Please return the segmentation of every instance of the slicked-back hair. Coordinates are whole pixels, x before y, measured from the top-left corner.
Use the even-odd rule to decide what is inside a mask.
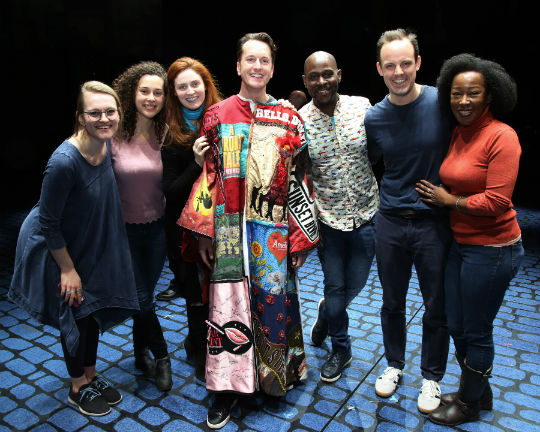
[[[270,49],[272,61],[272,64],[275,64],[276,54],[278,48],[269,34],[264,32],[259,32],[257,33],[248,33],[243,36],[238,40],[237,45],[237,61],[240,61],[243,51],[243,47],[245,43],[251,40],[257,40],[267,44]]]
[[[376,49],[376,54],[377,62],[381,63],[380,62],[380,56],[381,50],[384,44],[397,40],[402,40],[404,39],[409,40],[413,47],[414,51],[414,58],[416,63],[419,55],[419,46],[417,36],[416,34],[407,30],[400,28],[397,29],[385,31],[380,37],[377,42]]]

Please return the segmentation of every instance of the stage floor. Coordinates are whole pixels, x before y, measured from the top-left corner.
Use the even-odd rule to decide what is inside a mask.
[[[330,351],[329,339],[319,349],[310,345],[309,334],[323,289],[323,277],[317,254],[312,253],[300,271],[301,297],[304,337],[309,371],[307,382],[296,387],[280,400],[257,395],[242,399],[232,412],[231,420],[222,431],[286,431],[441,431],[446,430],[539,432],[540,426],[540,211],[518,208],[518,215],[526,251],[523,267],[511,284],[495,323],[496,357],[490,382],[494,393],[494,410],[481,412],[481,421],[454,428],[436,426],[417,410],[416,400],[421,383],[420,362],[422,302],[415,273],[411,279],[407,305],[408,333],[405,375],[396,393],[388,399],[376,397],[374,389],[375,379],[385,368],[379,313],[382,295],[375,262],[372,266],[368,283],[349,308],[350,326],[353,348],[353,362],[338,381],[332,384],[322,383],[319,378],[320,368]],[[195,379],[193,367],[187,363],[183,343],[187,328],[184,299],[178,299],[171,302],[156,302],[156,307],[168,344],[172,361],[173,387],[169,393],[162,393],[135,369],[132,353],[131,319],[102,335],[98,355],[97,370],[111,380],[123,394],[123,401],[104,417],[86,417],[67,403],[68,379],[57,330],[36,322],[6,298],[11,277],[13,252],[18,230],[26,212],[0,213],[0,431],[82,431],[87,432],[192,431],[207,430],[206,419],[210,398],[203,383]],[[451,345],[446,375],[441,383],[443,393],[457,390],[459,370]],[[166,264],[155,293],[166,288],[172,276]]]

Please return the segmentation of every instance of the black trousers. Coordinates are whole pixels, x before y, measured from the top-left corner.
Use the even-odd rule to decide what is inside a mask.
[[[84,368],[96,365],[99,334],[99,328],[97,323],[91,315],[75,321],[80,334],[78,347],[75,356],[70,355],[66,345],[65,339],[61,336],[61,343],[68,372],[71,378],[77,378],[84,375]]]

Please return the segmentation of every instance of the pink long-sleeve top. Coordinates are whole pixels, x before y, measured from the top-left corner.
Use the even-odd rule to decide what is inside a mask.
[[[484,245],[495,245],[507,243],[519,237],[521,233],[511,199],[518,172],[521,147],[516,133],[510,126],[493,118],[490,112],[488,108],[482,115],[469,126],[458,125],[454,130],[448,153],[440,169],[440,178],[453,195],[468,197],[466,205],[467,213],[453,209],[450,213],[451,227],[456,241],[461,244]]]
[[[113,139],[111,146],[114,173],[117,181],[125,223],[146,223],[154,221],[162,217],[164,213],[165,200],[162,188],[163,167],[161,157],[161,147],[162,143],[155,140],[151,142],[133,139],[128,142],[117,139]]]

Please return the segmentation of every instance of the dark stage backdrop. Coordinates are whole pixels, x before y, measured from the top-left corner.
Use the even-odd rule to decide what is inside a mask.
[[[450,2],[438,0],[393,3],[388,1],[346,2],[342,0],[298,2],[276,1],[242,2],[227,1],[222,3],[155,0],[110,0],[105,2],[56,0],[6,0],[2,4],[3,83],[2,87],[4,136],[1,141],[2,207],[10,209],[27,209],[38,201],[44,165],[52,152],[71,132],[75,99],[79,84],[93,78],[109,83],[128,66],[141,60],[156,60],[167,68],[176,58],[187,55],[203,61],[214,74],[225,96],[237,93],[239,86],[235,54],[236,40],[246,32],[265,31],[271,34],[279,47],[274,76],[268,87],[269,93],[278,98],[286,98],[293,89],[303,89],[301,76],[305,57],[318,49],[334,53],[343,74],[340,93],[367,96],[374,104],[385,96],[386,88],[375,70],[375,42],[384,30],[400,27],[415,29],[418,33],[422,63],[417,82],[434,85],[441,64],[448,57],[463,52],[469,52],[502,63],[516,80],[520,96],[518,107],[507,120],[518,132],[523,150],[520,173],[514,197],[515,205],[540,208],[536,187],[539,183],[538,166],[539,115],[532,84],[537,78],[537,67],[531,59],[535,39],[527,19],[531,13],[517,1],[504,3],[499,9],[494,2]]]

